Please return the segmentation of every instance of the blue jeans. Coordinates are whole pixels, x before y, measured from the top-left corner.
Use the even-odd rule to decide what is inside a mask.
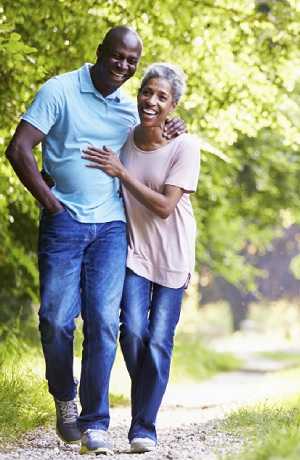
[[[78,422],[81,431],[91,428],[107,430],[109,423],[109,406],[108,393],[110,373],[115,356],[119,325],[119,309],[125,273],[127,246],[125,222],[117,221],[100,224],[89,224],[76,222],[66,210],[54,215],[43,211],[40,225],[39,246],[39,262],[41,305],[39,313],[41,340],[46,363],[46,375],[50,392],[56,399],[68,401],[76,396],[76,383],[73,376],[73,338],[75,326],[75,318],[81,313],[83,320],[83,329],[84,335],[80,389],[80,397],[82,409]]]
[[[175,329],[179,319],[184,288],[174,289],[155,284],[127,269],[121,305],[121,328],[120,341],[127,368],[131,378],[132,421],[128,436],[130,441],[135,437],[148,437],[157,442],[155,423],[158,411],[168,382]]]

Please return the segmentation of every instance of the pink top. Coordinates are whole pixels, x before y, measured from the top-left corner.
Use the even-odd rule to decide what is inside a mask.
[[[129,232],[129,243],[127,263],[127,267],[137,274],[153,282],[167,287],[176,288],[184,286],[194,268],[196,227],[192,208],[189,193],[184,193],[172,214],[166,219],[161,218],[148,209],[123,187],[123,192],[128,220]],[[121,157],[123,163],[131,175],[153,190],[161,193],[165,184],[177,186],[188,192],[196,191],[200,167],[200,144],[197,138],[188,134],[184,134],[172,140],[167,144],[154,151],[144,151],[135,146],[132,131],[126,143],[122,148]]]

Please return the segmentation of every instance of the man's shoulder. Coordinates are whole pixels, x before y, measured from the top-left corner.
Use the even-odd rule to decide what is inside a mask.
[[[139,121],[139,117],[138,113],[136,100],[125,92],[121,90],[120,91],[120,103],[123,109],[133,115],[135,122],[136,125]]]
[[[75,70],[56,75],[51,77],[47,80],[46,80],[42,86],[42,87],[50,87],[56,87],[57,89],[62,88],[69,85],[72,81],[76,82],[78,79],[79,69]]]
[[[67,72],[57,75],[54,76],[48,80],[47,80],[46,84],[52,85],[57,87],[60,88],[68,87],[72,82],[76,84],[77,82],[78,84],[78,78],[80,70],[81,69],[77,69],[72,71]]]

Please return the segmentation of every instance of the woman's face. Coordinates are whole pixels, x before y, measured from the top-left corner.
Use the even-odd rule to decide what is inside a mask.
[[[162,126],[164,123],[168,114],[175,108],[176,104],[173,100],[170,83],[166,79],[160,78],[152,78],[140,89],[137,100],[140,119],[143,126]]]

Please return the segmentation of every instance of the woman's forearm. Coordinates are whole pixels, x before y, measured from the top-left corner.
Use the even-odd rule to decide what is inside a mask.
[[[164,219],[165,219],[172,213],[181,197],[183,192],[176,187],[166,186],[166,194],[154,191],[129,174],[125,167],[124,167],[119,177],[124,187],[142,204],[155,214]]]

